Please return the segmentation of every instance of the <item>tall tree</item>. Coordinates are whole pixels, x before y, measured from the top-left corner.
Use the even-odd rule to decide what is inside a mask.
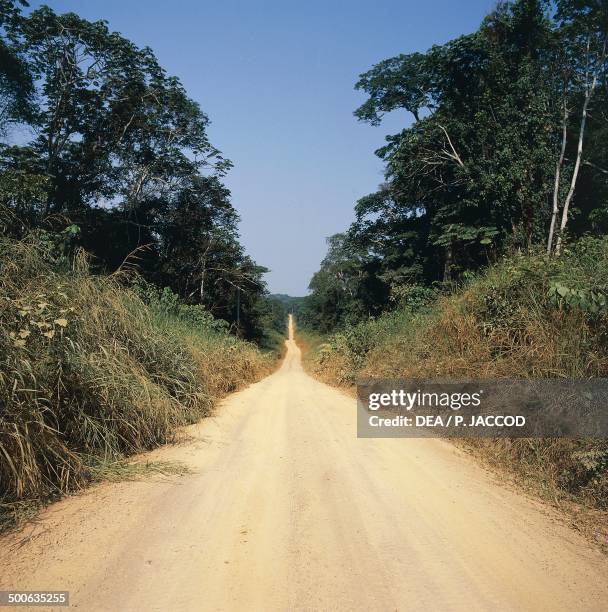
[[[105,21],[90,22],[73,13],[57,14],[45,5],[24,15],[16,1],[0,0],[0,112],[1,126],[23,121],[33,128],[33,139],[27,143],[0,143],[0,202],[17,220],[9,230],[14,234],[27,227],[78,225],[80,244],[95,255],[94,264],[99,271],[111,271],[126,263],[136,265],[148,280],[173,288],[184,300],[205,305],[211,312],[234,323],[238,332],[251,337],[257,335],[261,315],[255,304],[266,291],[262,276],[265,270],[247,256],[238,240],[238,216],[221,179],[232,165],[208,140],[209,119],[176,78],[166,74],[150,48],[139,48],[120,34],[110,31]]]
[[[386,137],[387,144],[376,152],[385,163],[385,182],[377,192],[359,200],[355,206],[356,219],[348,231],[348,241],[362,256],[351,273],[371,274],[370,261],[385,291],[375,293],[375,309],[389,307],[385,297],[388,289],[400,294],[399,284],[429,284],[457,279],[466,271],[475,269],[505,253],[544,247],[550,253],[563,242],[566,228],[574,235],[608,230],[608,151],[605,144],[608,133],[608,103],[606,43],[607,5],[603,0],[518,0],[499,3],[475,32],[430,48],[427,52],[401,55],[382,61],[361,76],[355,87],[367,93],[369,98],[354,112],[358,119],[379,126],[385,114],[401,108],[410,114],[411,124],[398,133]],[[312,301],[329,292],[313,285]],[[363,299],[349,308],[362,309]]]
[[[598,88],[605,86],[608,69],[608,5],[601,0],[558,0],[556,18],[561,51],[560,57],[564,64],[562,69],[567,78],[565,86],[564,108],[562,144],[562,151],[565,151],[567,139],[568,105],[577,109],[576,114],[579,120],[577,130],[574,163],[567,191],[561,209],[561,218],[555,250],[559,255],[569,216],[570,206],[574,196],[583,160],[584,146],[590,109]],[[548,251],[551,252],[557,217],[559,210],[558,194],[556,188],[551,226],[549,232]],[[561,154],[556,170],[556,184],[558,183],[564,158]]]
[[[15,34],[23,18],[20,8],[26,5],[23,1],[17,3],[10,0],[0,0],[0,135],[6,136],[6,132],[11,124],[32,120],[34,82],[30,68],[22,53]]]

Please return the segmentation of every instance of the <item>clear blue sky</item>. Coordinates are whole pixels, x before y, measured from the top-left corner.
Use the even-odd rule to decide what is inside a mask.
[[[270,291],[304,296],[309,281],[326,252],[325,237],[345,229],[352,219],[355,200],[375,190],[382,179],[382,165],[372,152],[383,144],[385,134],[398,132],[409,120],[405,114],[394,113],[378,128],[357,122],[351,113],[365,98],[353,89],[358,75],[382,59],[402,53],[425,50],[430,46],[476,29],[484,15],[496,4],[495,0],[366,0],[245,1],[217,0],[49,0],[45,2],[57,12],[74,11],[89,19],[108,19],[110,26],[141,46],[150,45],[167,71],[178,76],[212,121],[209,138],[235,164],[226,181],[242,220],[240,230],[247,252],[272,271],[267,275]]]

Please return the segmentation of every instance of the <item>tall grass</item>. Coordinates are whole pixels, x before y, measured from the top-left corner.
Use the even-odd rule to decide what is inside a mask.
[[[145,303],[135,292],[122,286],[117,278],[94,276],[89,271],[86,256],[80,253],[69,265],[53,263],[43,243],[33,240],[15,241],[0,239],[0,513],[4,508],[4,516],[23,506],[77,489],[91,479],[100,462],[110,461],[172,440],[178,427],[191,423],[210,413],[214,399],[262,375],[271,366],[271,359],[261,354],[254,345],[237,340],[218,327],[163,311]]]
[[[419,309],[404,308],[337,333],[317,350],[317,356],[310,366],[317,375],[334,384],[353,385],[357,377],[466,378],[499,378],[608,377],[608,239],[587,238],[570,247],[559,259],[548,259],[540,255],[509,258],[465,282],[455,291]],[[470,441],[470,445],[490,460],[513,471],[530,485],[552,498],[570,498],[597,508],[608,509],[608,442],[600,440],[539,439],[535,440],[483,439]]]

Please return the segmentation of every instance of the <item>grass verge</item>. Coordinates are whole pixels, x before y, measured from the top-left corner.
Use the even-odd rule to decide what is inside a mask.
[[[39,505],[82,487],[110,471],[99,466],[122,465],[123,458],[173,440],[177,429],[207,416],[217,398],[263,376],[274,366],[274,359],[251,344],[232,337],[210,317],[190,309],[171,313],[154,302],[146,304],[135,291],[124,287],[118,278],[91,275],[84,253],[70,262],[54,260],[42,242],[31,239],[22,241],[0,240],[0,491],[0,525],[5,527],[31,515]]]
[[[467,281],[455,291],[416,309],[404,307],[380,317],[343,330],[317,344],[305,365],[314,375],[331,384],[352,387],[357,377],[454,378],[575,378],[608,377],[608,239],[586,238],[573,245],[558,259],[548,259],[540,255],[506,259]],[[509,471],[526,488],[559,505],[566,505],[581,519],[576,523],[608,543],[607,513],[608,509],[608,441],[573,439],[482,439],[458,441],[479,457],[496,468]]]

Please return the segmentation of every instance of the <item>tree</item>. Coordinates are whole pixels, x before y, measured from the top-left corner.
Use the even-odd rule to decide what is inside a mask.
[[[328,238],[328,252],[321,264],[320,270],[313,275],[308,288],[313,292],[307,298],[307,309],[315,313],[313,326],[324,333],[344,323],[354,323],[379,312],[378,306],[388,295],[386,286],[378,276],[377,262],[356,246],[346,234],[337,234]]]
[[[374,312],[390,306],[387,294],[398,295],[413,284],[424,285],[423,291],[439,281],[451,282],[504,254],[538,249],[543,244],[549,253],[561,246],[567,229],[573,236],[608,229],[608,113],[606,41],[608,5],[602,0],[520,0],[499,3],[476,31],[425,51],[401,55],[382,61],[360,76],[355,87],[367,93],[369,98],[354,112],[358,119],[379,126],[385,114],[400,108],[410,113],[413,122],[398,133],[386,137],[386,144],[375,153],[385,162],[385,181],[378,191],[359,200],[355,207],[356,219],[347,232],[348,244],[358,255],[349,274],[377,282],[383,290],[365,293],[349,304],[349,312]],[[346,315],[325,261],[314,282],[312,300],[324,295],[325,320],[343,324]]]
[[[32,140],[27,144],[5,143],[0,146],[0,202],[9,213],[3,230],[18,236],[25,228],[79,226],[78,243],[94,255],[94,269],[105,272],[134,265],[148,280],[171,288],[186,302],[202,304],[210,311],[232,323],[236,332],[252,338],[258,335],[261,318],[257,303],[266,291],[262,276],[266,270],[247,257],[238,239],[238,217],[222,179],[232,165],[208,140],[209,119],[176,78],[166,74],[150,48],[140,48],[119,34],[110,31],[105,21],[90,22],[73,13],[57,14],[45,5],[24,16],[15,2],[0,0],[0,99],[6,114],[5,124],[25,122],[34,128]]]
[[[542,54],[549,36],[548,25],[540,2],[527,1],[501,6],[487,18],[477,32],[431,48],[426,54],[403,55],[380,63],[362,76],[356,87],[367,90],[370,97],[354,114],[360,119],[378,123],[383,113],[401,107],[413,113],[414,123],[399,134],[387,138],[388,144],[377,152],[386,162],[386,175],[393,205],[401,209],[400,218],[424,227],[428,251],[442,251],[444,281],[452,277],[452,272],[478,266],[486,261],[490,250],[497,252],[509,242],[526,249],[542,233],[547,213],[545,206],[553,173],[551,163],[554,113],[549,92],[538,85],[542,75]]]
[[[19,8],[26,5],[24,1],[16,2],[9,0],[0,0],[0,135],[6,136],[6,131],[11,124],[30,121],[32,117],[34,84],[30,68],[22,53],[14,33],[23,19]]]
[[[564,73],[568,77],[565,86],[561,153],[556,170],[556,186],[559,182],[567,140],[567,126],[569,115],[567,94],[580,111],[575,160],[567,192],[563,201],[561,219],[555,250],[556,254],[560,253],[564,233],[568,222],[570,206],[574,196],[583,159],[584,144],[590,107],[598,86],[605,84],[608,65],[608,5],[600,0],[558,0],[556,17]],[[558,191],[556,187],[554,201],[552,220],[549,234],[547,251],[551,252],[557,216],[559,212]]]

